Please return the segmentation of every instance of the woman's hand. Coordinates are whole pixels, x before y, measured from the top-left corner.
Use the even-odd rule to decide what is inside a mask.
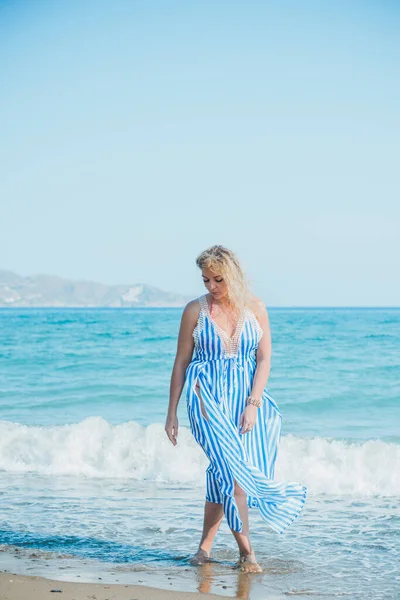
[[[252,430],[257,420],[257,414],[258,408],[254,405],[248,404],[244,410],[240,418],[240,425],[241,429],[239,433],[243,434],[247,433]]]
[[[179,425],[177,415],[175,414],[173,415],[168,415],[166,420],[165,429],[166,432],[169,439],[175,447],[176,443],[177,445],[178,429]]]

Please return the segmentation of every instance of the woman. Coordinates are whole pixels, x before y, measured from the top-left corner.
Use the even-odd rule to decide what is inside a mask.
[[[238,565],[244,572],[261,572],[251,545],[249,533],[248,507],[258,507],[262,517],[276,532],[281,533],[299,514],[305,502],[307,488],[297,483],[273,482],[274,468],[280,439],[282,416],[266,388],[270,369],[271,343],[268,315],[264,304],[248,292],[243,272],[236,256],[223,246],[213,246],[199,255],[196,262],[202,273],[203,281],[209,293],[188,303],[183,312],[179,334],[177,351],[171,378],[169,406],[165,430],[171,442],[176,446],[178,433],[177,406],[186,380],[187,383],[187,408],[192,433],[210,460],[206,473],[206,495],[203,530],[198,550],[192,560],[192,564],[201,564],[209,560],[212,543],[224,515],[239,547],[240,555]]]

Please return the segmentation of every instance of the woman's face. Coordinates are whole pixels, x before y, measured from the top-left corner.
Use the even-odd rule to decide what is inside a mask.
[[[211,295],[216,299],[220,299],[227,295],[227,285],[222,276],[214,272],[209,269],[203,268],[202,271],[202,275],[205,286]]]

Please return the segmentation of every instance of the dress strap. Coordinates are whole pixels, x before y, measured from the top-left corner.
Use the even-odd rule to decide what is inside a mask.
[[[198,300],[200,304],[200,308],[202,312],[204,312],[207,316],[208,312],[208,303],[205,295],[203,295],[199,297]]]
[[[204,295],[197,298],[200,305],[200,309],[196,327],[194,328],[193,335],[196,346],[199,342],[199,337],[200,333],[204,328],[204,322],[207,315],[207,311],[208,307],[207,301]]]
[[[249,318],[253,325],[255,329],[257,336],[257,343],[260,343],[259,342],[263,336],[263,330],[258,319],[255,314],[254,311],[247,307],[247,311]]]

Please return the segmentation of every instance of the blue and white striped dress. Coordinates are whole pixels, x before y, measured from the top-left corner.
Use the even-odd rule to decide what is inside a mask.
[[[211,317],[206,295],[199,297],[200,309],[199,319],[193,333],[195,348],[194,356],[186,371],[187,395],[187,407],[191,430],[197,443],[202,447],[210,461],[206,474],[206,497],[208,501],[222,504],[230,529],[242,532],[242,523],[234,495],[234,479],[246,493],[248,506],[258,508],[262,517],[274,531],[281,534],[299,514],[306,500],[307,488],[296,482],[273,482],[275,464],[280,440],[282,416],[275,402],[264,388],[262,405],[258,410],[257,421],[252,430],[245,434],[239,434],[239,418],[245,407],[246,398],[250,395],[256,367],[256,351],[263,331],[254,313],[246,307],[231,338],[226,333]]]

